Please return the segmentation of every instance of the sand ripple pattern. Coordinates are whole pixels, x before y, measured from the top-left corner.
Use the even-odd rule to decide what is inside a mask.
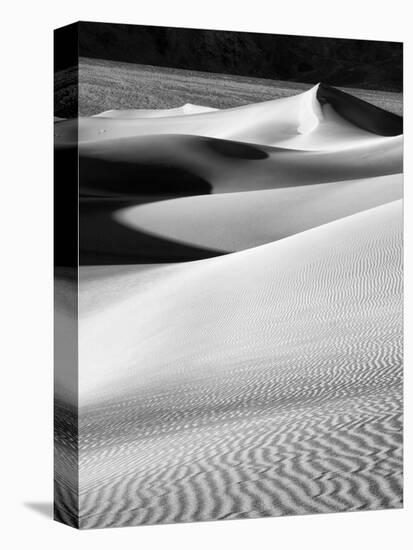
[[[84,324],[83,331],[88,342],[88,361],[96,362],[96,369],[111,369],[110,346],[116,345],[116,328],[122,319],[121,343],[128,348],[139,338],[139,348],[134,349],[134,363],[119,361],[119,380],[110,382],[110,389],[99,388],[100,403],[85,405],[80,416],[80,468],[79,489],[80,527],[86,528],[302,514],[401,507],[402,499],[402,201],[396,201],[260,247],[187,265],[188,277],[169,269],[154,291],[132,296]],[[94,337],[101,346],[90,352]],[[171,320],[170,311],[181,312]],[[90,325],[95,332],[87,334]]]

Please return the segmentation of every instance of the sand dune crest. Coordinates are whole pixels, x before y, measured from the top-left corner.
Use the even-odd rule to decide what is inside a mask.
[[[97,116],[79,119],[79,139],[81,143],[147,135],[176,134],[200,135],[208,137],[233,140],[264,145],[302,149],[339,148],[354,146],[355,142],[369,142],[384,135],[400,135],[402,127],[400,117],[383,111],[360,100],[354,101],[353,97],[341,92],[337,92],[325,86],[320,89],[319,85],[298,95],[229,109],[215,110],[208,108],[184,106],[174,111],[174,116],[164,116],[165,112],[154,113],[134,111],[128,114],[121,110],[118,117],[116,111],[103,113]],[[71,121],[62,121],[56,143],[61,145],[73,143],[77,137],[76,129]],[[335,143],[330,142],[333,131],[336,135]],[[302,137],[311,134],[311,139]]]

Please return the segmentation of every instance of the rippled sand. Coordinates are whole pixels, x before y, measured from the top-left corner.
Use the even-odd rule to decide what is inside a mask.
[[[234,109],[212,111],[198,106],[166,112],[111,112],[84,119],[80,128],[80,179],[85,197],[81,203],[80,245],[85,264],[80,269],[79,304],[79,419],[72,410],[63,375],[57,374],[58,415],[57,489],[58,519],[86,528],[390,508],[402,506],[402,138],[397,117],[341,95],[323,103],[317,88],[297,96]],[[73,136],[70,120],[56,123],[63,147],[69,147]],[[165,184],[168,168],[185,174],[185,189],[179,176]],[[68,473],[74,471],[79,460],[78,487]],[[165,166],[163,173],[150,171],[148,164]]]

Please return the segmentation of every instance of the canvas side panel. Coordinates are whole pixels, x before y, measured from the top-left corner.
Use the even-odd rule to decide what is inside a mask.
[[[54,232],[54,519],[74,527],[78,527],[78,155],[77,134],[78,122],[77,118],[78,104],[78,24],[73,24],[54,31]],[[59,127],[62,123],[71,125],[73,144],[63,146],[59,145]]]

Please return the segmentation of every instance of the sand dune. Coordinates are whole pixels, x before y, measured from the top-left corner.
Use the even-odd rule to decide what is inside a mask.
[[[172,241],[176,241],[203,249],[231,252],[253,247],[281,239],[334,220],[401,198],[403,194],[403,181],[401,173],[396,175],[323,184],[291,187],[259,191],[206,195],[154,202],[125,208],[114,212],[113,217],[120,223],[141,232]]]
[[[299,151],[267,147],[205,137],[169,135],[165,136],[149,136],[108,141],[82,147],[80,154],[81,191],[90,196],[130,196],[146,194],[166,193],[179,195],[242,191],[338,181],[400,173],[402,169],[402,136],[381,138],[369,144],[338,151]]]
[[[157,118],[170,117],[216,111],[215,108],[191,104],[187,103],[180,107],[167,109],[136,109],[114,110],[109,110],[92,116],[103,118],[135,119],[148,118]]]
[[[246,246],[260,244],[318,224],[318,219],[311,206],[307,211],[302,199],[317,201],[322,210],[320,223],[401,197],[402,136],[380,138],[375,143],[338,151],[298,151],[195,136],[164,135],[110,140],[82,146],[79,163],[81,193],[87,197],[81,200],[80,215],[85,222],[80,227],[80,250],[82,262],[89,264],[195,260],[238,249],[231,244],[231,235],[238,240],[250,239]],[[217,217],[209,232],[215,238],[203,239],[202,224],[208,224],[208,204],[217,208]],[[274,217],[281,214],[295,220],[289,230],[285,230],[285,222],[278,223]],[[180,227],[196,229],[190,240],[180,231]],[[229,195],[218,200],[206,195],[223,193]],[[194,215],[193,207],[202,214],[199,220]],[[218,234],[221,228],[225,230],[224,242]],[[246,223],[243,228],[241,212],[246,215]],[[284,209],[293,205],[295,214]],[[253,192],[243,198],[239,192]],[[178,197],[175,202],[159,202]],[[221,205],[229,212],[227,220]],[[198,200],[193,195],[202,195]],[[239,221],[234,221],[233,212]],[[248,230],[256,224],[254,231]]]
[[[196,221],[188,204],[207,212],[202,204],[224,205],[230,213],[253,197],[236,196],[240,192],[271,190],[267,195],[255,196],[248,208],[249,227],[254,223],[253,216],[258,216],[257,230],[252,233],[242,227],[240,216],[234,230],[229,229],[233,217],[223,220],[224,211],[218,207],[222,222],[210,232],[216,236],[219,227],[225,229],[227,241],[237,232],[239,240],[248,232],[249,246],[292,234],[282,226],[270,222],[269,204],[278,204],[278,214],[288,196],[297,205],[307,194],[301,187],[344,182],[342,186],[325,188],[326,198],[320,224],[341,216],[341,188],[347,197],[343,204],[354,204],[342,210],[344,216],[400,197],[400,177],[397,191],[392,178],[380,181],[381,176],[401,174],[403,136],[381,136],[364,130],[344,119],[328,104],[319,103],[317,89],[313,89],[298,96],[240,108],[201,114],[137,118],[135,111],[130,118],[108,118],[111,136],[81,143],[79,165],[82,198],[80,212],[83,221],[80,230],[81,261],[87,264],[118,264],[161,261],[166,262],[201,259],[239,248],[229,243],[204,239],[201,234],[190,239],[181,234],[179,227],[194,228]],[[206,119],[211,134],[220,135],[223,127],[234,133],[237,125],[242,128],[244,142],[201,135],[167,134],[166,131],[188,130],[188,121],[198,121]],[[283,133],[285,146],[287,125],[291,127],[290,148],[247,142],[251,138],[260,140],[266,131]],[[202,198],[164,204],[141,206],[148,203],[203,194]],[[351,185],[353,196],[345,182],[378,178],[371,183],[372,193],[368,194],[368,182]],[[147,212],[162,213],[158,228],[149,222]],[[317,225],[317,215],[308,224],[298,221],[297,231]],[[206,194],[231,193],[231,197],[215,200],[206,198]],[[139,218],[132,222],[123,209],[135,206],[134,211]],[[384,124],[387,115],[375,108],[379,115],[371,124]],[[149,133],[127,137],[121,128],[130,128],[134,133]],[[258,234],[265,223],[272,225],[261,238]],[[313,187],[308,197],[322,193],[321,188]],[[262,216],[261,207],[268,196],[271,202],[264,204],[267,214]],[[296,193],[280,189],[300,186]],[[342,105],[344,95],[339,97],[338,108],[343,110]],[[266,115],[257,118],[255,108]],[[176,223],[177,213],[182,214],[182,220]],[[110,126],[112,120],[118,121],[118,126]],[[365,197],[359,200],[358,191]],[[228,117],[235,117],[236,125]]]
[[[82,409],[81,496],[82,523],[84,527],[145,523],[242,517],[397,506],[400,491],[401,445],[398,431],[401,363],[401,203],[396,201],[304,232],[277,242],[223,257],[166,268],[152,280],[150,269],[135,277],[135,287],[109,305],[98,307],[80,322],[80,381]],[[112,513],[98,503],[118,501]],[[95,413],[93,403],[101,403]]]
[[[202,259],[271,242],[324,223],[400,198],[402,194],[402,176],[396,175],[323,184],[288,187],[268,190],[183,197],[176,199],[141,203],[103,199],[82,199],[80,208],[81,224],[80,238],[81,257],[86,264],[106,263],[167,262]]]
[[[112,110],[79,120],[79,166],[80,188],[79,229],[79,425],[73,417],[64,376],[58,376],[62,428],[58,447],[60,515],[84,528],[400,507],[402,496],[401,386],[402,364],[402,119],[335,89],[320,85],[295,96],[223,110],[188,104],[175,110]],[[62,120],[55,124],[57,155],[69,153],[78,133],[74,120]],[[59,449],[73,449],[73,433],[79,428],[79,480],[64,474],[74,469]]]
[[[79,136],[77,130],[77,125],[70,121],[62,122],[56,135],[56,144],[66,145],[75,142],[79,138],[80,143],[94,143],[107,140],[152,135],[175,134],[193,135],[238,141],[255,144],[293,148],[301,150],[338,149],[352,147],[357,143],[369,143],[379,140],[384,135],[400,135],[402,131],[402,117],[386,112],[339,91],[338,99],[336,93],[325,86],[320,93],[318,85],[299,95],[234,108],[201,112],[172,116],[144,116],[136,119],[136,111],[132,116],[125,117],[123,110],[118,117],[115,111],[109,116],[95,116],[79,118]]]
[[[338,313],[334,299],[338,301],[345,296],[345,304],[354,303],[355,313],[360,306],[354,285],[360,284],[360,269],[365,269],[366,278],[372,269],[378,280],[372,283],[368,294],[384,291],[381,281],[382,277],[390,277],[394,266],[382,264],[380,269],[373,261],[377,254],[384,253],[377,261],[385,262],[387,250],[382,250],[381,242],[391,238],[392,247],[389,252],[396,254],[397,236],[396,229],[401,229],[400,201],[395,201],[315,228],[272,243],[225,256],[176,266],[174,270],[167,268],[164,279],[157,275],[152,290],[145,282],[146,277],[152,278],[152,271],[144,271],[141,276],[136,276],[136,290],[105,315],[96,315],[80,321],[80,389],[83,403],[94,394],[109,397],[115,393],[114,384],[121,379],[122,361],[119,354],[122,349],[126,352],[124,367],[129,374],[122,382],[129,391],[134,380],[139,388],[147,376],[157,378],[157,364],[164,369],[162,376],[171,377],[171,383],[177,373],[170,370],[174,358],[181,364],[195,365],[197,355],[201,362],[213,352],[218,360],[221,354],[231,357],[249,349],[248,342],[235,352],[242,342],[247,342],[255,334],[265,349],[262,339],[268,336],[262,328],[267,325],[273,335],[268,341],[271,354],[280,349],[276,337],[278,331],[292,336],[293,327],[283,325],[289,317],[294,325],[298,320],[294,308],[302,309],[302,315],[312,315],[311,300],[318,309],[321,320],[323,303],[332,316]],[[259,349],[251,349],[251,357],[258,357]],[[168,311],[174,311],[174,323],[170,322]],[[134,371],[140,364],[142,369],[137,377]],[[212,349],[205,354],[200,352],[206,346]],[[349,284],[351,289],[342,290],[341,285]],[[301,298],[298,294],[306,276]],[[397,255],[391,258],[399,263],[401,257]],[[239,325],[233,323],[240,312]],[[244,339],[240,333],[242,326],[245,332]],[[231,352],[227,347],[232,343],[234,348]],[[321,272],[327,280],[320,281]],[[295,329],[300,332],[301,321]],[[104,388],[98,388],[107,384],[106,395]],[[253,335],[248,332],[254,327]]]
[[[393,114],[352,95],[331,87],[320,84],[317,90],[317,98],[321,104],[328,104],[343,118],[359,127],[376,134],[385,136],[398,135],[403,134],[403,120],[401,116]]]

